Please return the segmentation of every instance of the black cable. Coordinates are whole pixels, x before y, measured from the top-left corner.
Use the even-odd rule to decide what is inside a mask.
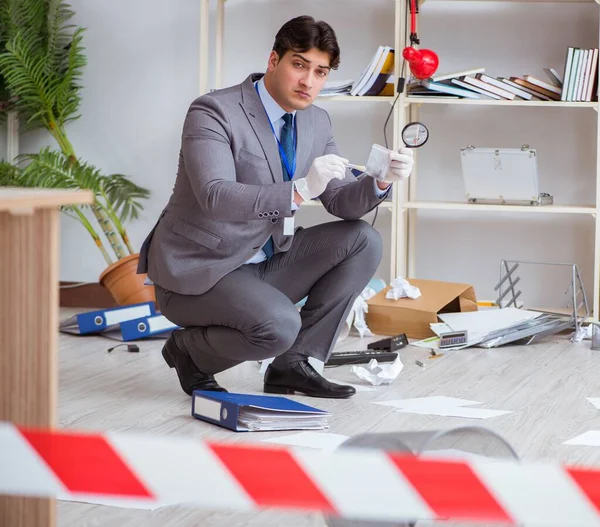
[[[386,131],[387,125],[392,114],[394,109],[394,107],[399,97],[400,93],[397,93],[387,117],[384,126],[383,130],[384,134],[385,147],[389,149],[387,137],[387,133]]]
[[[393,112],[396,103],[400,95],[404,90],[405,85],[404,72],[405,72],[406,60],[403,60],[402,63],[400,75],[398,78],[397,83],[396,96],[394,100],[391,108],[386,119],[383,129],[384,136],[385,146],[389,149],[387,137],[387,131],[386,131],[389,120]],[[410,0],[407,0],[407,13],[405,19],[405,33],[404,31],[405,38],[408,31],[408,19],[410,15]],[[396,53],[401,52],[400,50],[395,50]]]
[[[107,352],[111,352],[115,349],[121,346],[127,346],[127,351],[130,352],[139,352],[139,348],[137,345],[133,344],[129,344],[123,343],[124,344],[119,344],[113,347],[107,349]]]
[[[400,95],[404,91],[405,83],[404,75],[406,60],[403,60],[401,69],[400,76],[397,81],[396,96],[393,102],[389,113],[388,114],[383,127],[383,132],[385,144],[385,148],[389,149],[387,135],[387,126],[397,101]],[[407,15],[405,18],[405,39],[408,29],[408,18],[410,14],[410,0],[407,0]],[[379,206],[375,210],[375,214],[371,226],[375,224],[378,214]],[[399,50],[395,50],[396,53],[401,51]]]

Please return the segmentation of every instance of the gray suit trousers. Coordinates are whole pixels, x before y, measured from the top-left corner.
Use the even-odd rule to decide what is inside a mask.
[[[176,344],[187,351],[198,368],[206,374],[216,374],[247,360],[259,360],[275,357],[274,366],[284,368],[295,362],[311,357],[326,361],[355,300],[373,276],[381,259],[382,243],[380,234],[363,220],[343,220],[296,230],[290,250],[278,254],[259,264],[246,264],[225,276],[203,295],[182,295],[156,286],[157,300],[161,312],[170,320],[183,328],[173,333]],[[295,304],[306,297],[307,301],[299,312]]]

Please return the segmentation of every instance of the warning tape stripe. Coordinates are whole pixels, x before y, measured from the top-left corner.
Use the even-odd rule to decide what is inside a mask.
[[[434,512],[402,473],[393,465],[385,451],[367,450],[354,451],[350,448],[336,451],[334,456],[328,452],[314,452],[310,450],[296,450],[293,455],[311,475],[322,490],[329,498],[341,516],[363,518],[368,510],[368,518],[375,520],[384,520],[392,518],[408,518],[433,519],[437,518]]]
[[[42,432],[22,430],[22,435],[44,460],[70,493],[111,495],[144,498],[155,498],[121,458],[104,437],[96,435],[69,433],[51,436]],[[85,467],[85,470],[74,470],[73,467]]]
[[[144,481],[160,503],[175,503],[194,502],[197,506],[218,509],[252,510],[258,507],[243,487],[230,473],[227,466],[217,457],[208,443],[175,437],[169,437],[129,434],[107,433],[109,442],[127,461],[131,469]]]
[[[460,461],[409,457],[383,451],[346,448],[331,452],[260,445],[221,444],[184,439],[114,433],[97,434],[23,429],[8,423],[0,423],[0,493],[19,495],[74,497],[89,496],[164,504],[187,503],[210,509],[252,510],[270,508],[316,511],[355,519],[399,521],[422,519],[553,526],[600,526],[600,471],[596,469],[545,464],[476,459]]]
[[[266,507],[305,508],[333,513],[335,510],[330,502],[307,473],[288,451],[282,450],[259,450],[255,448],[236,445],[211,445],[211,448],[259,507]]]
[[[460,462],[442,462],[403,457],[391,454],[390,458],[409,480],[414,487],[419,489],[421,495],[439,518],[461,518],[465,520],[492,521],[502,523],[513,523],[512,518],[494,497],[469,466]],[[422,470],[425,462],[429,470]]]
[[[587,497],[590,502],[595,508],[596,512],[600,514],[600,486],[599,475],[597,471],[580,468],[572,468],[567,467],[566,471],[573,479],[576,484]]]

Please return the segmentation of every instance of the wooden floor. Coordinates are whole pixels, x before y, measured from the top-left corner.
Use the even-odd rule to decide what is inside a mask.
[[[600,464],[600,448],[565,446],[562,442],[590,429],[600,429],[600,413],[584,397],[600,396],[600,352],[590,351],[590,340],[573,345],[565,335],[527,347],[509,347],[493,350],[471,349],[451,353],[434,360],[427,360],[427,350],[411,346],[400,352],[405,367],[393,384],[357,394],[349,400],[332,400],[297,397],[297,399],[330,411],[333,415],[331,432],[350,436],[367,432],[394,432],[445,429],[460,425],[484,425],[504,436],[522,458],[558,460],[573,463]],[[76,337],[60,335],[60,426],[99,431],[127,431],[239,442],[255,441],[287,433],[234,433],[190,418],[191,399],[180,390],[175,372],[167,367],[160,354],[163,341],[145,341],[140,344],[140,354],[128,353],[124,346],[107,354],[114,341],[96,337]],[[58,505],[58,525],[62,527],[101,526],[105,527],[280,526],[325,526],[323,518],[316,514],[299,515],[279,512],[239,513],[208,512],[176,506],[149,511],[119,508],[61,501]],[[510,414],[483,421],[466,419],[404,414],[371,402],[429,395],[442,395],[481,401],[485,408],[515,411]],[[217,376],[218,381],[231,391],[261,393],[262,381],[257,362],[245,364]],[[348,366],[326,369],[327,377],[343,382],[361,383]],[[370,340],[349,337],[338,344],[340,349],[364,349]],[[61,318],[67,317],[73,310],[62,309]],[[415,360],[423,361],[425,368],[416,365]]]

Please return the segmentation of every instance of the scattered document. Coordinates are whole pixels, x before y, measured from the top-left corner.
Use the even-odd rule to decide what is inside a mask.
[[[576,437],[564,442],[563,444],[568,445],[593,446],[600,446],[600,430],[590,430]]]
[[[486,409],[466,407],[442,407],[436,408],[409,408],[396,410],[400,413],[406,413],[424,415],[429,415],[451,417],[457,417],[477,419],[486,419],[512,413],[511,411],[492,410]]]
[[[265,442],[287,445],[325,450],[334,450],[347,440],[349,436],[331,433],[322,433],[307,431],[299,433],[273,438],[261,440]]]
[[[389,406],[401,409],[410,408],[434,408],[442,406],[451,407],[458,407],[482,404],[481,402],[443,396],[430,396],[426,397],[414,398],[396,400],[379,402],[375,402],[374,404]]]
[[[484,340],[487,335],[493,332],[539,317],[542,313],[512,307],[494,310],[480,310],[471,312],[449,313],[438,314],[440,319],[455,331],[465,330],[468,332],[469,344],[473,345]]]
[[[427,349],[440,350],[439,342],[440,344],[440,336],[434,336],[422,340],[410,343],[411,345]]]
[[[585,398],[598,409],[600,409],[600,398],[595,398],[587,397],[589,398]]]
[[[444,323],[430,323],[430,327],[433,332],[438,336],[439,336],[444,333],[452,332],[453,330],[448,324]]]
[[[351,371],[356,374],[359,378],[368,382],[373,385],[378,386],[382,384],[390,384],[399,374],[402,370],[404,366],[400,359],[399,354],[396,359],[391,363],[387,364],[378,364],[377,359],[371,359],[367,367],[357,366],[352,366]]]
[[[423,415],[430,415],[452,417],[458,417],[478,419],[485,419],[511,413],[513,411],[494,410],[479,408],[472,408],[471,406],[481,404],[481,402],[473,401],[442,396],[432,396],[420,398],[407,399],[379,402],[373,403],[396,408],[399,413],[409,413]]]

